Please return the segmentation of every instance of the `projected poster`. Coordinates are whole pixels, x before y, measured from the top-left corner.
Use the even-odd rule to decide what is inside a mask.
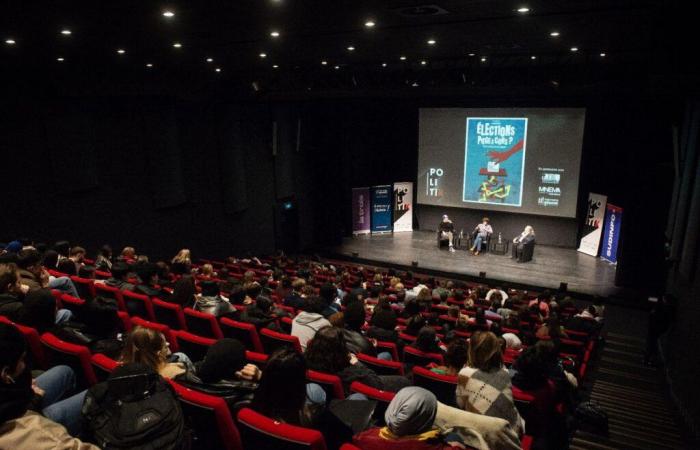
[[[527,118],[471,118],[467,119],[466,129],[463,194],[463,201],[467,202],[518,207],[522,205],[527,129]]]

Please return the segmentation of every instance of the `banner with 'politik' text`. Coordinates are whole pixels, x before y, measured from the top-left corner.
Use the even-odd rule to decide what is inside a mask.
[[[393,232],[408,232],[413,230],[413,182],[394,182],[393,219]]]

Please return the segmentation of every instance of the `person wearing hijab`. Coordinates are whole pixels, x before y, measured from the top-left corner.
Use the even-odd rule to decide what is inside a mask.
[[[438,407],[438,402],[434,394],[423,388],[412,386],[401,389],[389,404],[385,413],[385,428],[374,427],[355,435],[353,439],[353,443],[364,450],[442,450],[464,448],[460,442],[448,442],[453,436],[446,437],[434,424]]]

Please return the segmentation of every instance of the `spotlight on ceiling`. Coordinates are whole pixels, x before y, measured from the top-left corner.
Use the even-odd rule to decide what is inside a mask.
[[[571,53],[572,52],[577,52],[579,50],[578,47],[574,47],[576,46],[570,48]]]
[[[517,12],[518,12],[522,14],[525,14],[529,12],[531,10],[527,7],[524,6],[519,8],[518,7]]]
[[[334,66],[335,71],[336,70],[338,70],[341,68],[339,67],[341,66],[338,65]]]
[[[480,58],[481,62],[485,62],[487,61],[487,57],[484,56]]]
[[[326,60],[322,60],[321,63],[321,65],[328,65],[328,62]]]
[[[278,38],[280,35],[279,31],[271,31],[270,34],[270,36],[274,38]]]
[[[558,37],[560,36],[560,32],[558,31],[553,31],[548,34],[552,37]]]
[[[355,47],[353,46],[348,46],[347,49],[349,51],[354,51],[355,49]]]
[[[403,56],[401,56],[398,58],[402,61],[404,61],[408,58],[407,57],[402,55]]]
[[[606,57],[606,53],[602,52],[598,55],[601,57]]]
[[[72,33],[73,32],[69,29],[62,29],[60,33],[65,36],[70,36]]]
[[[56,60],[59,62],[63,62],[66,60],[62,57],[58,57]]]
[[[222,69],[218,67],[216,68],[215,69],[215,70],[217,73],[222,71]]]
[[[372,28],[375,27],[376,24],[374,20],[367,20],[364,25],[368,28]]]
[[[537,58],[537,56],[533,55],[529,58],[532,60],[536,60]]]
[[[475,55],[475,53],[469,53],[468,56],[470,57],[474,57]]]
[[[176,48],[181,48],[182,46],[182,44],[178,42],[174,42],[176,43],[173,43],[173,47]]]
[[[428,41],[427,39],[427,44],[430,45],[434,45],[436,44],[436,40],[434,39],[429,39]]]
[[[275,64],[271,67],[274,69],[278,69],[279,67],[279,65]]]
[[[162,12],[162,15],[167,18],[172,18],[176,15],[175,14],[172,10],[166,10]]]
[[[208,63],[212,63],[214,61],[213,58],[209,57],[210,58],[206,58],[206,62]]]
[[[120,48],[120,49],[117,50],[117,53],[121,55],[125,54],[126,52],[126,50]]]
[[[423,60],[419,63],[422,65],[427,65],[427,61]]]
[[[387,67],[387,63],[382,63],[381,66],[383,67]]]
[[[5,43],[8,45],[15,45],[16,43],[15,39],[9,38],[5,40]]]
[[[267,57],[267,54],[263,52],[262,51],[259,55],[260,58],[263,59]]]
[[[148,68],[152,68],[153,66],[153,64],[151,63],[147,63],[146,66]]]

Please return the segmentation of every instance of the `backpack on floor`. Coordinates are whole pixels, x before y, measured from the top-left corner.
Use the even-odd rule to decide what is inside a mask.
[[[151,369],[141,364],[127,364],[117,368],[107,381],[95,385],[88,390],[82,409],[86,434],[85,438],[105,450],[131,449],[136,450],[177,450],[189,448],[189,434],[185,431],[184,417],[178,400],[170,385]]]
[[[605,410],[595,402],[590,401],[580,403],[575,411],[575,417],[580,429],[593,433],[605,435],[608,433],[608,416]]]

